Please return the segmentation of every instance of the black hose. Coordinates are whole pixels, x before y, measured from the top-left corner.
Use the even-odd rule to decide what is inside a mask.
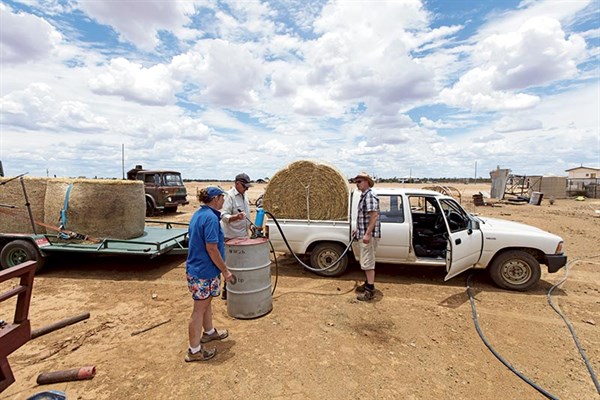
[[[272,290],[271,295],[273,295],[276,289],[278,281],[278,263],[274,248],[270,240],[268,241],[269,243],[274,257],[275,263],[275,280],[274,285]]]
[[[467,278],[466,283],[467,293],[469,297],[475,327],[480,337],[484,343],[497,359],[520,378],[531,386],[547,398],[552,399],[559,399],[542,388],[518,371],[499,354],[491,345],[483,333],[479,325],[475,304],[471,289],[471,283],[472,273]]]
[[[318,273],[332,269],[345,257],[349,250],[355,238],[353,235],[351,239],[344,251],[337,260],[327,267],[322,269],[313,268],[301,261],[293,251],[279,223],[274,215],[268,211],[265,210],[265,213],[272,218],[281,234],[283,240],[287,247],[290,252],[299,263],[305,268],[311,271]]]
[[[590,375],[598,393],[600,394],[600,384],[590,363],[580,343],[577,335],[571,323],[561,311],[552,299],[551,295],[554,289],[563,284],[568,278],[569,270],[570,265],[576,263],[582,259],[575,259],[568,263],[565,267],[565,276],[556,284],[550,288],[547,294],[547,298],[548,302],[555,312],[562,318],[569,330],[581,356],[582,357]],[[588,258],[593,258],[600,257],[600,255],[596,255]]]

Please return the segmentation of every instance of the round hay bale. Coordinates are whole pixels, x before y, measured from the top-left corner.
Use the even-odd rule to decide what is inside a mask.
[[[33,229],[27,208],[23,188],[19,179],[16,179],[0,186],[0,205],[13,206],[18,208],[9,208],[0,206],[0,232],[5,233],[33,233]],[[44,207],[46,191],[47,178],[37,178],[23,177],[23,184],[25,188],[34,220],[44,222]],[[35,233],[46,233],[46,229],[36,224]],[[0,182],[6,182],[11,178],[0,178]]]
[[[271,179],[266,188],[263,198],[264,208],[278,218],[285,219],[331,220],[346,220],[348,211],[349,184],[346,178],[334,167],[325,163],[305,160],[300,160],[290,164],[276,173]]]
[[[64,206],[68,185],[73,184],[69,195],[66,216],[66,229],[92,237],[100,238],[130,239],[143,235],[145,222],[145,195],[143,182],[139,181],[88,179],[67,180],[61,179],[52,179],[48,181],[45,205],[45,223],[59,226],[61,222],[61,211]]]

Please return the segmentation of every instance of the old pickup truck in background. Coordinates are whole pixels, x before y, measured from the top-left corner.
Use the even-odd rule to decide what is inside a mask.
[[[168,170],[147,170],[142,168],[142,165],[136,165],[134,169],[127,171],[127,179],[132,180],[140,180],[144,182],[146,203],[146,216],[153,216],[157,211],[170,212],[176,212],[179,205],[188,205],[187,192],[179,172]]]
[[[493,281],[501,288],[522,291],[528,290],[540,280],[541,273],[540,263],[548,266],[548,272],[554,273],[566,264],[567,257],[563,254],[563,238],[528,225],[497,219],[475,216],[469,213],[454,199],[434,191],[390,188],[372,188],[380,202],[381,237],[376,252],[376,262],[421,266],[438,266],[447,268],[445,281],[470,268],[487,268]],[[297,254],[309,254],[312,268],[324,270],[319,273],[326,276],[339,276],[346,270],[348,263],[347,255],[333,268],[325,269],[340,257],[351,239],[352,233],[356,227],[357,207],[361,192],[355,191],[350,193],[348,220],[341,221],[278,220],[293,252]],[[289,252],[274,221],[267,221],[268,234],[276,251]],[[352,247],[354,257],[359,260],[358,247],[355,242]]]

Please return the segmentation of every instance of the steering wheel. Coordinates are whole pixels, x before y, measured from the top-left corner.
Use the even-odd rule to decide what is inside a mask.
[[[437,231],[443,228],[445,231],[445,226],[443,213],[439,213],[434,224],[434,230]]]

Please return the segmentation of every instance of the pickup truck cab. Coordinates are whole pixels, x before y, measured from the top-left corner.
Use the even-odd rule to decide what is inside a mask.
[[[497,219],[475,216],[469,213],[454,199],[433,191],[413,189],[372,188],[380,202],[381,237],[376,252],[376,261],[383,263],[446,267],[445,281],[470,268],[487,268],[493,281],[501,288],[522,291],[528,290],[540,280],[541,272],[540,264],[546,264],[550,273],[554,273],[566,264],[567,258],[563,252],[563,238],[528,225]],[[278,220],[293,252],[297,254],[310,254],[311,267],[322,270],[321,275],[338,276],[346,270],[348,263],[347,255],[334,268],[326,269],[342,255],[356,226],[359,191],[355,191],[350,194],[348,221]],[[274,221],[267,221],[267,231],[276,251],[289,252]],[[358,246],[355,241],[351,248],[355,258],[359,259]]]

